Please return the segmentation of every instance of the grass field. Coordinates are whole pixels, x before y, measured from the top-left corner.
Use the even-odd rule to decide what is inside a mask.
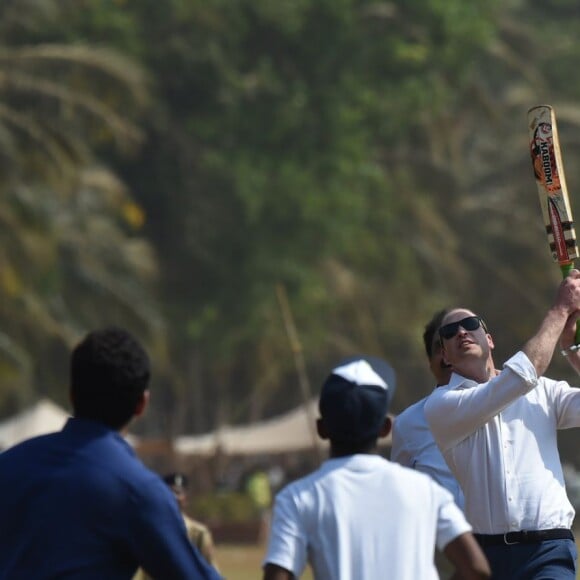
[[[255,580],[261,578],[261,562],[264,555],[264,547],[251,545],[216,545],[216,555],[220,571],[227,580]]]
[[[262,576],[262,571],[261,567],[263,558],[265,553],[265,546],[261,545],[238,545],[222,544],[216,546],[216,555],[221,574],[228,580],[259,580]],[[312,580],[312,575],[309,569],[302,577],[303,580]]]
[[[265,550],[265,546],[259,545],[234,545],[224,544],[216,546],[216,554],[222,575],[228,580],[259,580],[262,576],[261,565]],[[302,577],[302,580],[312,580],[313,577],[309,569]],[[576,538],[580,539],[578,531],[576,531]],[[577,539],[578,548],[580,553],[580,544]],[[576,578],[580,580],[580,570]]]

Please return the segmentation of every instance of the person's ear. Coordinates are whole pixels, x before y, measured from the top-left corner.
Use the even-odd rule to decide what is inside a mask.
[[[379,438],[383,438],[387,437],[390,433],[392,429],[392,421],[391,419],[388,415],[385,419],[380,431],[379,432]]]
[[[494,350],[495,347],[493,339],[491,335],[492,334],[486,333],[487,341],[490,348],[490,350]]]
[[[318,418],[316,422],[317,432],[320,438],[324,440],[326,440],[330,438],[325,424],[323,418]]]
[[[142,394],[136,405],[134,415],[136,417],[143,415],[145,411],[148,406],[150,398],[150,392],[147,388]]]

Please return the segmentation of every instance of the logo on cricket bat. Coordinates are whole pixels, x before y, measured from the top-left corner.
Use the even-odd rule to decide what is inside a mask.
[[[552,257],[561,265],[567,266],[579,255],[577,242],[561,156],[557,125],[554,110],[550,105],[539,105],[528,110],[529,147],[545,226]]]
[[[558,193],[561,189],[561,185],[556,163],[555,158],[551,124],[544,122],[539,124],[534,133],[530,148],[533,166],[536,178],[549,194],[553,194]]]
[[[568,252],[568,245],[565,236],[564,229],[570,230],[572,225],[571,222],[564,224],[562,223],[560,215],[553,198],[548,198],[548,210],[551,224],[551,228],[547,228],[548,233],[553,235],[553,241],[550,245],[553,258],[558,261],[565,261],[569,259]],[[573,245],[575,245],[575,240],[573,240]]]

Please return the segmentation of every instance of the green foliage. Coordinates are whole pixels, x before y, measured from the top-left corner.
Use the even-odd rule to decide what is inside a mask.
[[[300,400],[293,360],[275,291],[277,283],[285,287],[315,387],[338,357],[363,351],[388,357],[401,377],[395,407],[400,408],[426,394],[430,381],[419,337],[433,310],[458,303],[481,311],[505,336],[497,341],[499,362],[532,332],[559,276],[549,261],[527,152],[525,110],[540,100],[552,102],[561,114],[566,159],[575,152],[580,87],[575,77],[580,19],[572,2],[425,0],[382,2],[363,0],[165,0],[70,0],[39,3],[34,17],[19,23],[13,10],[0,23],[0,43],[10,58],[29,45],[69,47],[78,62],[60,58],[47,69],[65,89],[57,107],[54,95],[18,112],[56,113],[68,157],[83,160],[87,143],[92,145],[89,169],[110,164],[128,186],[115,198],[116,188],[86,188],[81,180],[66,186],[67,199],[30,187],[32,203],[11,195],[0,212],[0,219],[21,233],[14,242],[7,234],[5,266],[0,281],[7,293],[33,287],[37,304],[58,304],[49,317],[58,331],[96,323],[108,313],[153,338],[167,393],[153,398],[154,414],[170,416],[173,431],[201,430],[287,408]],[[145,78],[150,80],[153,97],[136,135],[144,135],[142,146],[127,158],[109,147],[117,127],[132,127]],[[8,72],[39,73],[32,59],[2,60]],[[13,147],[36,181],[41,156]],[[7,156],[15,136],[0,125],[0,153]],[[568,163],[570,185],[580,178],[579,171]],[[25,256],[30,269],[16,268],[16,258]]]
[[[220,493],[203,494],[197,495],[193,498],[188,507],[189,513],[195,514],[195,518],[210,524],[214,523],[227,522],[231,523],[252,521],[259,517],[259,512],[250,498],[247,494],[239,492],[218,492]]]
[[[274,390],[277,384],[292,383],[292,363],[274,297],[275,283],[286,284],[306,347],[316,367],[341,354],[331,336],[345,332],[355,336],[343,338],[350,348],[397,352],[415,340],[416,326],[409,327],[402,345],[389,338],[389,327],[399,324],[400,311],[412,310],[422,294],[422,278],[410,230],[417,222],[399,216],[416,213],[429,189],[421,191],[413,177],[412,161],[401,163],[424,119],[439,114],[455,93],[469,82],[470,59],[492,36],[493,3],[479,3],[467,8],[461,2],[379,5],[375,3],[306,1],[297,3],[241,2],[168,3],[164,12],[149,19],[146,5],[133,8],[153,49],[144,59],[157,82],[164,125],[151,123],[156,147],[145,155],[152,165],[144,172],[142,164],[125,173],[151,214],[162,209],[165,222],[156,224],[155,239],[163,254],[172,256],[166,264],[166,298],[175,317],[176,349],[188,357],[188,342],[195,337],[207,361],[201,375],[211,382],[235,382],[235,391],[218,387],[219,403],[227,407],[227,399],[251,396],[251,384],[264,376]],[[349,297],[337,294],[333,262],[352,274],[354,289]],[[385,317],[376,315],[385,295],[401,309]],[[343,317],[352,317],[354,328],[344,328]],[[160,185],[173,196],[159,199]],[[289,401],[299,398],[295,389],[290,389]]]
[[[3,413],[14,411],[41,395],[48,395],[65,405],[67,398],[65,389],[68,348],[90,327],[115,322],[137,330],[163,362],[163,326],[151,293],[157,269],[152,248],[140,235],[142,209],[119,179],[98,160],[98,148],[119,145],[125,151],[136,145],[141,137],[133,116],[146,101],[146,79],[138,64],[109,48],[67,43],[53,31],[53,27],[64,28],[58,4],[47,2],[4,3],[0,9],[0,189],[0,273],[0,404]]]

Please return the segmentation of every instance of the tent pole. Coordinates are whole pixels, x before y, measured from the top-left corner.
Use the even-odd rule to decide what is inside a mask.
[[[303,350],[293,318],[285,287],[282,283],[276,284],[276,292],[286,331],[290,344],[293,355],[302,395],[304,407],[308,421],[309,429],[311,434],[314,451],[319,462],[323,460],[322,452],[315,427],[316,418],[312,410],[310,403],[312,399],[310,384],[307,373]]]

